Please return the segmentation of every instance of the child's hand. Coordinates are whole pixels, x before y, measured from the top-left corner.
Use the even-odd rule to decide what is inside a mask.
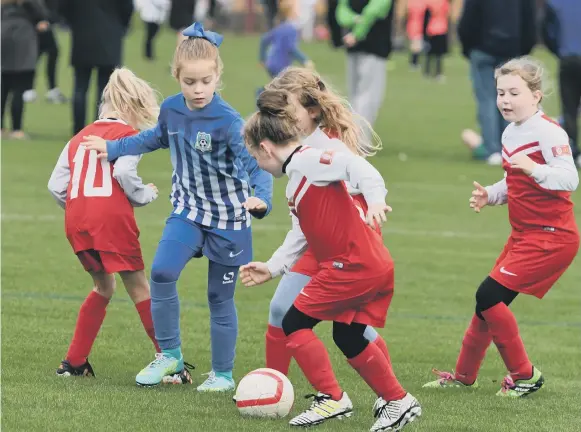
[[[477,182],[475,180],[473,183],[476,189],[472,191],[472,196],[469,201],[470,202],[470,206],[475,212],[479,213],[481,209],[488,204],[488,193],[486,189]]]
[[[146,186],[150,188],[154,191],[155,196],[154,200],[155,199],[158,197],[159,191],[158,193],[158,188],[152,183],[146,184],[148,185]]]
[[[246,287],[250,287],[259,285],[264,283],[273,278],[266,264],[262,262],[251,262],[248,264],[240,267],[240,278],[242,282]]]
[[[256,197],[253,196],[248,198],[246,202],[242,204],[243,207],[249,211],[258,212],[265,212],[268,208],[266,203],[260,199]]]
[[[537,165],[537,163],[533,161],[530,157],[524,154],[520,154],[511,158],[511,168],[515,169],[519,169],[523,171],[527,176],[531,176],[534,170]]]
[[[386,221],[386,213],[391,212],[392,208],[384,203],[369,204],[366,220],[367,224],[374,228],[376,223],[380,226]]]
[[[50,24],[48,21],[44,20],[43,21],[39,21],[36,26],[36,30],[40,32],[43,32],[48,30],[50,26]]]
[[[349,48],[354,46],[357,42],[356,38],[355,37],[352,33],[347,33],[343,38],[343,42],[345,46]]]
[[[87,150],[96,150],[98,153],[98,158],[107,158],[107,149],[106,140],[100,137],[90,135],[82,138],[86,140],[80,144],[85,146]]]

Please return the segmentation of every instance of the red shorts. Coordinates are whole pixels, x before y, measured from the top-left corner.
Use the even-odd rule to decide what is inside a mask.
[[[394,283],[394,267],[390,266],[379,273],[374,269],[352,269],[322,268],[301,291],[294,302],[294,306],[308,316],[324,321],[335,321],[348,324],[354,322],[380,328],[384,327],[389,306],[393,295]]]
[[[579,240],[572,243],[564,243],[547,240],[545,236],[537,237],[518,237],[510,236],[494,267],[490,273],[490,277],[511,290],[521,293],[533,295],[539,298],[543,297],[570,265],[575,257],[579,248]]]
[[[291,269],[291,272],[298,273],[307,276],[313,277],[320,270],[319,263],[309,247]],[[362,216],[367,216],[367,204],[362,194],[352,196],[355,206],[359,209]],[[376,224],[375,230],[381,237],[381,228]]]
[[[144,264],[141,256],[131,256],[123,255],[112,252],[97,251],[92,249],[90,250],[81,251],[76,254],[87,272],[103,272],[111,274],[123,271],[135,271],[144,270]]]

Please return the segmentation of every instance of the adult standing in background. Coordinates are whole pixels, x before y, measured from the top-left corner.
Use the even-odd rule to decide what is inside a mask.
[[[37,31],[45,31],[49,28],[48,13],[42,0],[1,0],[1,122],[2,136],[6,133],[4,119],[5,111],[9,96],[11,97],[12,132],[7,136],[11,139],[26,139],[27,136],[22,129],[22,123],[24,107],[23,94],[32,81],[38,54],[38,48]]]
[[[563,118],[563,127],[570,139],[572,151],[578,167],[581,167],[581,159],[579,137],[578,122],[581,106],[581,0],[547,0],[543,24],[543,37],[546,45],[560,60],[559,75],[560,98]]]
[[[94,118],[98,118],[98,109],[102,92],[114,68],[122,64],[122,50],[123,40],[129,24],[133,10],[133,0],[61,0],[61,12],[71,29],[72,46],[71,51],[71,64],[74,69],[73,124],[73,134],[78,133],[86,124],[86,117],[87,95],[93,71],[97,71],[97,100],[95,104],[96,109]]]
[[[392,26],[394,13],[391,0],[339,0],[336,12],[337,21],[347,32],[342,41],[347,49],[347,76],[349,100],[355,112],[363,117],[373,126],[384,98],[386,83],[386,63],[392,48]]]
[[[502,134],[507,124],[496,107],[496,84],[494,73],[496,67],[512,58],[530,54],[536,42],[536,9],[535,0],[465,0],[458,27],[458,33],[464,56],[469,59],[472,84],[477,103],[478,115],[482,138],[473,131],[467,130],[463,131],[463,139],[473,152],[475,159],[485,160],[492,165],[502,164],[501,145]]]
[[[135,8],[139,14],[145,25],[145,36],[143,48],[144,48],[143,54],[145,59],[150,60],[155,60],[154,49],[154,40],[161,26],[166,19],[171,6],[170,0],[135,0],[134,2]]]
[[[196,7],[196,0],[171,0],[171,4],[169,22],[171,28],[176,32],[177,38],[177,45],[186,38],[182,33],[183,30],[191,25],[194,20],[194,16]]]

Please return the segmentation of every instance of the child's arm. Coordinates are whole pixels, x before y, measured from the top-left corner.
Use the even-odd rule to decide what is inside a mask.
[[[266,33],[261,37],[259,53],[259,60],[261,64],[264,64],[266,60],[267,52],[268,48],[272,42],[273,34],[274,29]]]
[[[243,125],[243,119],[237,118],[230,127],[228,133],[228,141],[235,155],[239,155],[250,177],[250,185],[254,190],[254,196],[264,202],[268,208],[263,212],[254,212],[250,211],[251,215],[257,218],[262,218],[268,215],[272,208],[273,179],[271,174],[259,168],[255,159],[250,156],[245,146],[242,133]]]
[[[355,23],[352,29],[352,33],[356,40],[359,41],[365,39],[371,28],[377,20],[386,18],[392,6],[392,0],[370,0],[368,4],[364,8],[359,16],[355,21]]]
[[[283,243],[273,254],[266,264],[270,273],[273,278],[280,276],[289,271],[306,250],[308,245],[300,226],[297,217],[291,214],[292,222],[292,228],[287,234]]]
[[[137,172],[137,166],[142,156],[122,156],[115,161],[113,172],[113,176],[119,183],[131,203],[135,207],[141,207],[155,200],[158,196],[157,188],[152,185],[144,185]]]
[[[506,172],[504,178],[492,185],[484,187],[488,196],[487,201],[487,205],[502,205],[507,203],[508,197],[508,190],[506,181]]]
[[[48,190],[60,206],[64,209],[65,207],[68,186],[70,181],[70,169],[68,161],[68,156],[69,144],[68,142],[60,155],[56,165],[52,173],[48,183]]]
[[[126,137],[111,141],[106,141],[107,160],[112,161],[122,156],[131,155],[139,155],[154,151],[160,148],[168,148],[169,144],[167,138],[168,134],[165,124],[159,122],[154,128],[142,131],[138,134],[132,136]]]
[[[542,137],[539,143],[546,165],[537,164],[533,162],[534,167],[529,175],[542,187],[549,190],[562,191],[575,191],[579,183],[579,176],[573,159],[568,136],[563,129],[557,128],[557,136],[555,136],[554,128],[546,137]]]
[[[356,22],[359,17],[349,6],[349,0],[339,0],[335,13],[337,21],[340,26],[345,28],[350,29],[354,26]]]

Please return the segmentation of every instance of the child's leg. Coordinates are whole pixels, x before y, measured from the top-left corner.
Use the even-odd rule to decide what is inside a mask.
[[[212,370],[219,375],[223,375],[231,380],[234,361],[238,327],[237,313],[234,301],[235,288],[239,267],[223,265],[209,260],[208,283],[208,301],[210,312],[210,323],[212,358]]]
[[[287,347],[287,338],[282,329],[282,322],[284,317],[294,302],[299,293],[310,280],[310,276],[308,276],[298,273],[291,272],[286,274],[281,278],[274,295],[270,303],[268,327],[265,340],[266,344],[266,367],[277,370],[286,375],[290,366],[291,354]]]
[[[438,55],[436,56],[435,57],[435,76],[440,78],[443,77],[443,57],[442,55]]]
[[[333,338],[336,344],[346,357],[351,365],[374,391],[377,395],[387,401],[398,400],[403,398],[406,394],[405,390],[401,386],[395,376],[388,360],[377,345],[371,343],[363,336],[366,326],[362,324],[354,323],[350,325],[342,323],[334,322],[333,327]]]
[[[66,358],[73,367],[79,367],[86,363],[92,347],[106,315],[106,308],[115,290],[115,279],[114,275],[103,272],[98,272],[90,271],[94,283],[94,287],[81,306],[78,316],[73,337],[67,353]]]
[[[343,392],[339,385],[332,369],[328,353],[322,341],[314,334],[313,329],[320,321],[305,314],[300,311],[293,305],[286,314],[282,322],[283,330],[288,339],[287,347],[310,383],[316,390],[330,396],[332,399],[337,401],[341,399]]]
[[[119,272],[128,293],[131,299],[134,303],[143,325],[146,332],[152,341],[157,352],[161,351],[155,337],[153,322],[151,311],[151,300],[149,284],[143,270],[131,271]]]

